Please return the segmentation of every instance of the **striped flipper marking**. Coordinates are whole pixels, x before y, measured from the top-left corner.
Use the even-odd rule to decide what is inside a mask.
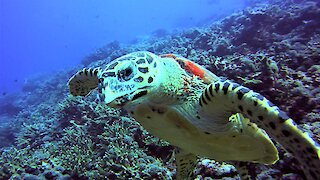
[[[226,119],[235,113],[240,113],[255,123],[261,128],[265,129],[270,136],[283,145],[286,150],[294,155],[299,161],[305,174],[308,179],[318,179],[320,172],[320,147],[309,135],[298,128],[295,122],[276,106],[264,97],[258,93],[256,93],[249,89],[231,81],[219,81],[209,85],[202,94],[199,100],[199,103],[202,107],[205,113],[213,114],[214,116]]]
[[[98,75],[100,73],[100,69],[97,68],[93,69],[89,68],[89,69],[84,68],[71,77],[68,83],[70,93],[74,96],[85,96],[89,95],[92,90],[98,87],[99,82]]]

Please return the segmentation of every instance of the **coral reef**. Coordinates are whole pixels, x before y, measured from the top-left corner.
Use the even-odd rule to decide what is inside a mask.
[[[158,54],[173,53],[181,55],[202,65],[219,76],[225,77],[261,93],[285,111],[304,129],[320,142],[320,87],[320,22],[317,18],[320,14],[320,5],[318,1],[282,1],[278,0],[259,5],[231,15],[207,27],[196,28],[172,34],[160,29],[154,32],[154,36],[135,44],[131,44],[123,47],[116,41],[110,43],[83,59],[82,64],[70,70],[65,70],[54,75],[43,75],[34,77],[28,80],[23,88],[24,94],[15,96],[6,101],[11,103],[0,104],[0,115],[8,121],[0,127],[0,139],[6,139],[10,141],[0,146],[0,179],[162,179],[174,179],[175,171],[175,160],[173,154],[174,148],[167,143],[153,136],[146,131],[125,112],[107,107],[97,101],[95,92],[85,99],[72,97],[68,94],[66,83],[75,71],[83,67],[103,67],[112,60],[130,52],[141,50],[147,50]],[[273,166],[256,165],[252,167],[255,176],[259,179],[304,179],[295,159],[279,147],[280,155],[280,161]],[[198,164],[193,176],[195,179],[214,178],[239,178],[234,167],[228,164],[202,159]]]

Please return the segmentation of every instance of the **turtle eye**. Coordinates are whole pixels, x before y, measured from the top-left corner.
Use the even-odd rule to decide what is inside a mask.
[[[121,81],[121,82],[130,80],[133,76],[133,71],[131,67],[128,67],[122,70],[118,71],[117,76],[119,81]]]

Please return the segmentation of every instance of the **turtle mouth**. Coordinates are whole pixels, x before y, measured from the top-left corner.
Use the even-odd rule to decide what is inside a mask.
[[[146,90],[140,90],[142,91],[137,91],[132,93],[128,95],[124,95],[117,98],[112,101],[108,104],[108,106],[113,107],[121,107],[125,106],[128,102],[133,102],[138,99],[146,95],[147,95],[148,91]]]
[[[143,90],[135,93],[134,94],[132,98],[131,101],[133,101],[143,96],[147,95],[148,91],[147,90]]]
[[[128,96],[123,96],[119,97],[115,99],[106,105],[108,105],[110,107],[116,108],[120,108],[126,105],[129,100],[127,97]]]

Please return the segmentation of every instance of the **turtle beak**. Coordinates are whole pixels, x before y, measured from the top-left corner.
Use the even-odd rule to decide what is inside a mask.
[[[146,90],[142,90],[140,91],[139,91],[129,94],[124,95],[119,97],[115,99],[106,105],[108,105],[110,107],[119,108],[123,107],[128,104],[129,101],[132,102],[138,99],[143,96],[144,96],[149,92]]]

